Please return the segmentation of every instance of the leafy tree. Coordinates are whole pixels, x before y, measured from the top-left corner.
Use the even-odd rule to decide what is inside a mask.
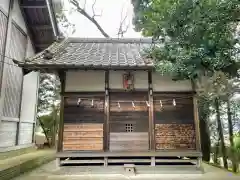
[[[55,75],[45,73],[41,73],[40,76],[38,94],[38,115],[45,114],[43,113],[48,113],[48,111],[51,111],[52,105],[55,104],[59,103],[60,97],[59,90],[60,92],[60,83],[58,79]]]
[[[216,0],[173,0],[169,1],[161,0],[132,0],[134,7],[135,14],[134,21],[137,30],[142,32],[143,36],[152,36],[156,43],[154,47],[146,52],[148,56],[154,59],[158,71],[164,72],[169,74],[177,80],[182,79],[189,79],[193,81],[194,85],[204,91],[205,96],[210,97],[214,100],[217,114],[217,120],[219,136],[221,141],[221,147],[224,160],[224,165],[227,169],[226,152],[224,142],[219,108],[221,101],[219,99],[226,95],[227,87],[225,82],[220,81],[225,80],[223,75],[227,75],[230,79],[236,76],[239,68],[239,59],[238,36],[236,36],[237,26],[240,18],[239,9],[239,0],[226,0],[222,1]],[[206,77],[211,77],[210,81]]]
[[[52,145],[54,145],[55,141],[55,135],[57,130],[58,120],[59,108],[60,96],[59,91],[60,93],[60,83],[57,77],[58,76],[52,75],[54,74],[41,73],[40,76],[38,99],[38,117],[39,123],[42,127],[44,130],[45,135],[49,142],[49,137],[52,137]]]
[[[41,115],[43,116],[38,117],[38,119],[43,129],[45,135],[48,141],[49,145],[55,146],[55,139],[57,130],[57,126],[59,122],[59,106],[54,106],[52,112],[46,115]]]

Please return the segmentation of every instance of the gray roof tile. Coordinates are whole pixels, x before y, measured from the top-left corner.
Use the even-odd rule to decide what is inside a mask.
[[[22,66],[27,65],[50,65],[81,66],[87,67],[90,66],[101,66],[106,67],[117,66],[121,67],[128,66],[132,66],[145,67],[153,66],[153,63],[146,63],[144,59],[143,52],[144,48],[148,47],[152,44],[152,39],[143,39],[123,38],[119,39],[105,38],[68,38],[68,39],[58,42],[53,43],[47,50],[53,54],[52,59],[44,59],[44,51],[26,60]]]

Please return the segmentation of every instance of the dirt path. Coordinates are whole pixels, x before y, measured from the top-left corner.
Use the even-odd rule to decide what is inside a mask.
[[[95,175],[90,172],[82,174],[77,175],[73,175],[73,173],[66,173],[66,171],[62,171],[56,168],[55,163],[56,162],[52,162],[50,163],[45,165],[31,172],[20,177],[13,179],[16,180],[126,180],[132,179],[135,180],[182,180],[236,180],[240,180],[240,176],[234,174],[224,170],[205,164],[203,165],[204,167],[205,173],[203,174],[148,174],[132,176],[129,176],[121,174],[113,174],[105,175],[103,174],[99,175]]]

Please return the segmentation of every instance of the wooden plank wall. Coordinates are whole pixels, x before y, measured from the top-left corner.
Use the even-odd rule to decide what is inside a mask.
[[[109,141],[109,151],[145,151],[149,150],[149,107],[147,106],[148,98],[148,92],[110,92],[109,95],[109,128],[110,132]],[[174,93],[153,93],[154,107],[155,147],[156,150],[192,150],[196,149],[196,140],[194,119],[193,110],[193,101],[192,94]],[[65,98],[64,117],[63,150],[93,151],[96,150],[103,150],[104,128],[104,121],[105,117],[104,112],[104,93],[100,96],[90,95],[90,94],[83,97],[89,99],[81,99],[81,104],[77,104],[78,98],[82,97],[81,95]],[[132,126],[132,131],[128,132],[126,129],[127,124]],[[176,106],[172,105],[175,98]],[[91,99],[93,99],[93,107]],[[134,108],[132,102],[134,102]]]
[[[148,100],[148,93],[134,93],[128,92],[126,93],[110,93],[110,143],[109,150],[112,151],[137,151],[135,150],[142,151],[149,149],[148,126],[148,109],[147,105],[145,101],[149,101]],[[131,124],[132,128],[132,132],[126,132],[126,128],[127,124]],[[135,102],[134,103],[135,107],[134,108],[131,101]],[[138,101],[143,101],[145,102],[136,102]],[[119,105],[118,103],[119,100]],[[120,108],[119,106],[120,103]]]
[[[157,150],[168,149],[196,149],[196,138],[194,125],[193,104],[193,99],[191,94],[154,94],[154,106],[155,128],[155,134],[156,148]],[[173,105],[173,100],[175,98],[176,106]],[[161,104],[160,102],[161,99]],[[161,106],[162,103],[162,108]]]
[[[104,96],[98,96],[84,97],[79,97],[65,98],[64,117],[63,143],[63,150],[85,150],[89,151],[94,150],[103,150],[103,134],[104,112]],[[82,100],[77,104],[79,98]],[[93,100],[93,107],[91,97],[94,101]],[[81,99],[81,98],[89,98],[87,99]]]
[[[148,140],[149,142],[148,133],[149,132],[118,132],[120,133],[111,132],[110,135],[110,151],[144,151],[148,150],[149,146]]]
[[[63,142],[63,150],[102,150],[103,148],[103,124],[93,123],[95,124],[85,123],[77,124],[66,124],[64,125]]]

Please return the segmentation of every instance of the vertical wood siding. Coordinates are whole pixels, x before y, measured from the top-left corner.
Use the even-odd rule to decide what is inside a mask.
[[[4,102],[3,115],[6,117],[19,117],[19,108],[21,92],[21,85],[23,76],[21,68],[17,67],[16,66],[12,61],[11,59],[7,58],[5,59],[8,64],[6,64],[7,72],[5,97]],[[27,39],[26,36],[21,33],[13,23],[12,28],[10,44],[10,48],[8,51],[8,56],[15,59],[19,61],[23,61],[24,59],[26,48],[27,43]]]
[[[27,144],[31,144],[32,142],[33,125],[32,123],[26,123],[22,122],[20,123],[19,140],[19,145]]]
[[[0,53],[3,54],[4,40],[6,35],[4,34],[6,34],[7,22],[7,18],[5,14],[0,10]],[[4,59],[3,56],[0,55],[0,60],[2,61]],[[2,65],[0,61],[0,72],[2,71],[2,67],[1,67]]]
[[[8,147],[15,146],[16,135],[17,123],[15,122],[3,121],[1,122],[0,135],[0,147]]]
[[[133,93],[130,92],[126,93],[110,93],[110,145],[109,147],[110,151],[122,151],[120,150],[129,151],[134,151],[138,150],[141,151],[148,150],[149,146],[148,129],[148,109],[146,101],[148,101],[148,97],[147,93]],[[137,101],[134,103],[135,107],[134,108],[131,101]],[[131,130],[128,132],[129,126]],[[142,102],[136,102],[138,101],[144,101]],[[120,108],[118,102],[119,100]]]

